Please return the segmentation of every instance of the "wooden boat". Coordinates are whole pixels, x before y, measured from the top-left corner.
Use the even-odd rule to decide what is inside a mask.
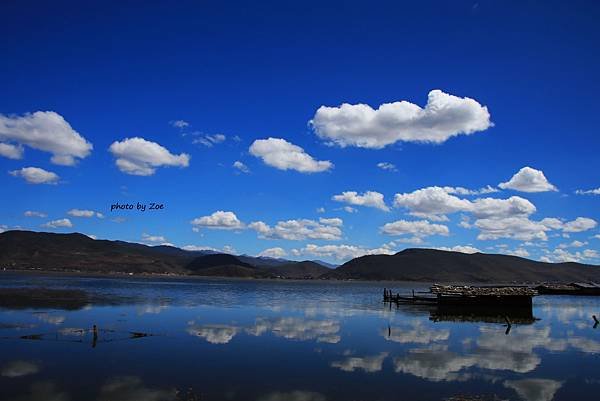
[[[535,288],[539,294],[548,295],[569,295],[592,296],[600,296],[600,285],[593,283],[571,283],[569,284],[550,284],[540,285]]]

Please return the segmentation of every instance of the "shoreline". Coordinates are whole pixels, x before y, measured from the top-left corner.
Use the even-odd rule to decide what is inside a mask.
[[[236,281],[253,282],[278,282],[282,283],[289,282],[314,283],[391,283],[401,284],[400,283],[429,286],[436,283],[450,284],[455,285],[486,286],[527,286],[527,287],[550,283],[555,284],[570,284],[566,282],[550,282],[546,281],[530,282],[516,282],[512,281],[502,282],[483,282],[449,281],[429,280],[425,281],[417,280],[374,280],[348,279],[342,280],[329,278],[325,279],[279,278],[257,277],[213,276],[207,276],[184,274],[140,273],[110,272],[107,273],[91,272],[25,269],[2,269],[0,272],[0,278],[4,274],[20,274],[24,275],[82,277],[104,279],[108,278],[115,279],[124,279],[128,278],[143,279],[162,279],[167,280],[171,279],[180,280]]]

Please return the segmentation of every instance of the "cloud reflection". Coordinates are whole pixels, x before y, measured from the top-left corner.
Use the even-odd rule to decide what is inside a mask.
[[[98,401],[138,401],[142,400],[147,401],[168,401],[175,400],[176,394],[175,390],[165,390],[146,387],[140,378],[135,376],[127,376],[123,377],[116,377],[111,379],[101,387]]]
[[[0,376],[11,378],[15,378],[29,375],[37,373],[40,370],[39,365],[31,361],[20,360],[16,360],[7,363],[3,366],[0,372]]]
[[[509,380],[504,382],[504,386],[510,388],[514,389],[521,398],[526,401],[552,401],[557,390],[562,386],[563,382],[546,379],[525,379],[523,380]]]
[[[352,372],[356,370],[362,370],[371,373],[378,372],[382,370],[383,363],[388,354],[387,352],[383,352],[379,354],[374,356],[358,357],[348,357],[341,361],[336,361],[332,362],[331,366],[335,367],[347,372]]]

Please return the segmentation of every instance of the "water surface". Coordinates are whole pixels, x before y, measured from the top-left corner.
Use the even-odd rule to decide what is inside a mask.
[[[533,314],[537,320],[530,324],[514,324],[507,335],[503,323],[473,321],[432,321],[428,309],[406,307],[398,308],[381,303],[383,283],[340,282],[117,278],[0,274],[0,287],[41,287],[85,290],[101,300],[73,310],[44,308],[0,309],[0,400],[97,400],[110,401],[199,399],[204,400],[314,401],[359,400],[442,400],[459,395],[484,396],[488,398],[535,401],[564,400],[596,400],[600,389],[600,328],[594,329],[592,315],[600,315],[600,299],[589,297],[535,297]],[[397,291],[424,290],[425,284],[386,284]],[[97,338],[90,328],[97,324]]]

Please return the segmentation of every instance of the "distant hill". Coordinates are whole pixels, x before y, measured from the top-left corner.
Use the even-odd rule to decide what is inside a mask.
[[[289,263],[277,266],[274,266],[267,269],[272,275],[288,278],[300,279],[305,278],[318,278],[327,273],[331,272],[331,269],[312,261],[304,261],[300,262]]]
[[[200,256],[194,259],[188,264],[185,266],[187,270],[191,271],[196,272],[203,269],[216,267],[221,266],[229,265],[242,267],[251,269],[255,269],[255,267],[247,263],[243,262],[237,257],[232,255],[226,254],[213,254],[207,255]]]
[[[61,234],[25,231],[7,231],[0,234],[0,268],[69,271],[97,273],[151,273],[232,277],[272,278],[277,277],[300,279],[307,278],[353,280],[392,280],[438,282],[509,283],[600,281],[600,266],[587,265],[576,263],[544,263],[513,256],[481,253],[469,254],[429,249],[408,249],[393,255],[372,255],[356,258],[334,269],[328,268],[318,261],[297,262],[263,257],[237,256],[209,251],[188,251],[170,246],[151,246],[121,241],[95,240],[79,233]]]
[[[600,281],[600,266],[587,265],[576,263],[559,263],[555,264],[539,262],[519,257],[506,255],[477,253],[469,254],[429,249],[407,249],[394,255],[372,255],[356,258],[327,273],[324,277],[339,279],[419,281],[428,282],[470,282],[493,283],[559,281],[563,282],[586,281]]]
[[[319,264],[326,267],[330,269],[334,269],[338,267],[339,265],[334,264],[330,263],[320,260],[312,260],[312,262]]]
[[[65,270],[102,273],[114,272],[153,273],[174,273],[181,274],[185,273],[184,265],[191,259],[192,255],[187,257],[183,254],[167,254],[150,246],[120,241],[95,240],[85,235],[76,233],[66,234],[43,233],[27,231],[8,231],[0,234],[0,267],[23,269],[58,270]]]

